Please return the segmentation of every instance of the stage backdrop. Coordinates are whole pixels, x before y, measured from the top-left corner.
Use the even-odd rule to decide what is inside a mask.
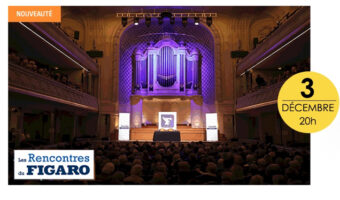
[[[189,99],[183,100],[179,99],[181,98],[178,98],[174,99],[155,99],[151,100],[145,99],[143,101],[143,120],[142,118],[143,123],[150,124],[158,124],[158,113],[161,112],[177,112],[177,124],[184,124],[191,123],[191,112],[190,101]]]

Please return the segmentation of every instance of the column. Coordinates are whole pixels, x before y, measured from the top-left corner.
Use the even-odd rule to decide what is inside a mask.
[[[89,72],[88,75],[88,92],[89,94],[93,94],[93,88],[92,90],[93,86],[92,87],[93,84],[92,73]]]
[[[143,102],[142,98],[135,96],[131,98],[131,121],[130,119],[131,127],[134,128],[141,128],[142,124],[142,116]]]
[[[179,42],[180,46],[178,49],[178,55],[179,59],[178,63],[176,60],[177,70],[178,72],[179,70],[179,81],[180,83],[179,88],[181,92],[186,90],[186,56],[187,50],[185,46],[183,41],[181,41]]]
[[[55,143],[56,127],[56,119],[55,112],[50,112],[49,115],[50,119],[50,123],[49,134],[50,144],[54,144]]]
[[[115,139],[115,126],[116,128],[115,123],[116,119],[116,115],[112,113],[111,115],[110,113],[110,117],[109,132],[109,139],[110,141],[114,141]]]
[[[84,70],[82,70],[82,90],[83,92],[87,92],[88,90],[88,75],[86,71]]]
[[[92,94],[93,96],[98,97],[98,76],[92,76],[93,83],[92,92],[93,90]]]
[[[74,113],[73,120],[73,130],[71,140],[72,140],[76,137],[78,137],[78,116],[75,114]]]
[[[18,130],[23,129],[23,113],[21,109],[22,108],[18,108],[14,107],[12,109],[11,107],[10,114],[10,129],[13,129]]]
[[[226,138],[229,139],[237,137],[238,136],[234,134],[234,115],[228,113],[224,113],[226,114],[223,114],[223,131]]]
[[[258,124],[258,130],[257,128],[258,132],[259,138],[261,142],[265,142],[265,134],[264,134],[262,126],[263,126],[262,117],[262,115],[261,114],[257,114],[257,118],[256,116]]]
[[[97,138],[101,138],[104,137],[105,133],[105,114],[101,113],[98,114],[97,126],[98,126],[97,132],[96,136],[97,134]]]
[[[203,128],[204,126],[202,118],[202,104],[203,102],[201,97],[199,96],[192,98],[191,101],[191,124],[192,128]]]
[[[135,69],[135,84],[134,88],[137,90],[139,90],[141,87],[141,76],[140,78],[141,74],[141,64],[142,56],[142,52],[143,51],[139,50],[136,52],[135,59],[136,66]]]
[[[149,91],[153,91],[154,87],[154,57],[153,54],[149,54],[148,57],[148,76],[147,74],[148,78],[148,85]],[[159,62],[159,58],[158,56],[158,61],[156,62]],[[155,79],[157,82],[157,78],[155,78]]]
[[[197,50],[195,48],[191,54],[192,54],[192,64],[193,76],[192,74],[193,80],[193,89],[196,90],[198,89],[199,85],[198,86],[199,82],[198,80],[199,76],[198,71],[198,66],[199,54]]]
[[[185,91],[185,56],[184,54],[180,54],[180,91]]]
[[[275,135],[279,138],[275,141],[277,141],[276,145],[277,144],[283,145],[282,130],[282,124],[281,120],[280,115],[277,110],[276,112],[275,110],[276,119],[275,117],[276,127],[276,131]]]

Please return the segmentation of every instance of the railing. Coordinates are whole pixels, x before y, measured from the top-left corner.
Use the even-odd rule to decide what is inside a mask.
[[[274,104],[277,102],[277,98],[280,90],[284,82],[284,81],[277,83],[258,90],[254,92],[247,94],[244,96],[238,98],[237,101],[236,107],[236,111],[242,111],[261,107]]]
[[[70,105],[81,108],[86,109],[93,111],[98,111],[98,105],[97,98],[83,92],[77,90],[57,81],[56,81],[49,77],[44,76],[18,65],[10,63],[9,66],[9,91],[17,92],[44,99],[61,103]]]

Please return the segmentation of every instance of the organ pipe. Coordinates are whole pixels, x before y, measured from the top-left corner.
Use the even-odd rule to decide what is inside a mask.
[[[199,53],[195,48],[191,52],[185,45],[179,45],[174,41],[168,38],[167,38],[160,41],[154,45],[150,45],[144,53],[141,49],[136,52],[135,72],[136,71],[135,77],[136,89],[141,91],[155,93],[163,90],[164,92],[179,93],[198,94],[200,69],[199,62]],[[192,93],[195,89],[196,93]]]

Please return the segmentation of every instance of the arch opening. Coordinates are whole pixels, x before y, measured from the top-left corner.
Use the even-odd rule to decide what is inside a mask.
[[[155,78],[161,87],[170,88],[178,83],[178,93],[167,93],[159,94],[153,93],[151,98],[166,98],[173,99],[175,98],[191,100],[193,102],[191,106],[191,113],[188,120],[180,121],[178,123],[186,123],[193,124],[193,117],[198,121],[197,127],[203,127],[205,113],[216,112],[215,97],[215,68],[214,39],[209,29],[202,25],[197,26],[189,22],[185,28],[180,21],[176,21],[172,26],[169,22],[165,21],[160,26],[157,21],[152,20],[150,27],[145,26],[144,20],[141,20],[138,26],[132,24],[125,29],[120,38],[119,52],[119,86],[118,93],[119,99],[119,112],[128,112],[132,113],[131,117],[134,118],[134,113],[137,109],[140,116],[139,124],[150,120],[145,117],[143,112],[145,105],[139,103],[132,105],[131,100],[134,96],[138,95],[142,100],[144,96],[143,92],[138,93],[138,90],[145,89],[150,93],[150,87],[146,85],[150,83],[150,79]],[[177,58],[171,62],[159,59],[146,59],[145,63],[140,65],[142,68],[137,68],[136,58],[141,54],[145,54],[145,52],[164,38],[169,38],[180,47],[183,46],[189,54],[199,54],[197,61],[197,76],[188,75],[190,71],[196,70],[188,60],[184,60],[183,65],[187,67],[181,72],[181,68],[173,67],[169,67],[170,65],[180,65],[181,59]],[[152,60],[154,67],[158,66],[161,73],[150,76],[150,72],[145,67]],[[138,72],[149,74],[147,77],[135,77]],[[162,50],[168,50],[167,55],[171,54],[169,48],[174,49],[170,45]],[[183,79],[186,82],[181,82],[180,76],[176,75],[183,73]],[[189,88],[193,88],[191,93],[188,92],[181,94],[181,91],[189,91]],[[169,111],[166,106],[161,106],[160,110],[164,110]],[[163,62],[160,66],[155,62]],[[151,84],[153,91],[156,86]],[[150,121],[155,124],[155,119]],[[137,85],[135,81],[140,81]],[[198,105],[194,102],[200,102]],[[175,52],[171,53],[176,56]],[[161,66],[169,66],[164,68]],[[196,85],[193,81],[197,81]]]

